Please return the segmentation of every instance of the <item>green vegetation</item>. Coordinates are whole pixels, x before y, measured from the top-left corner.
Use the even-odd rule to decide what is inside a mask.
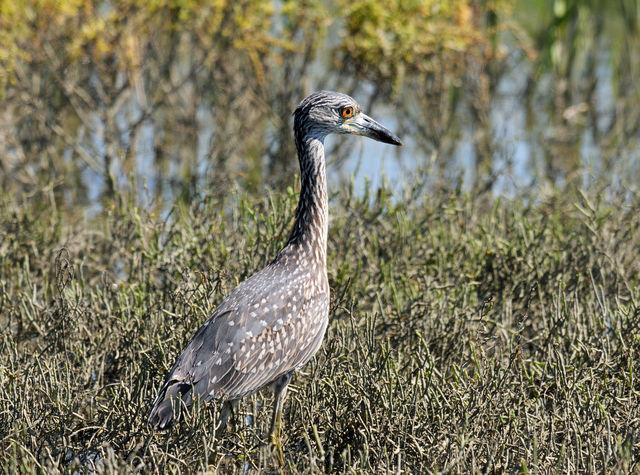
[[[633,53],[640,42],[640,4],[638,0],[605,1],[601,0],[396,0],[383,4],[374,0],[258,0],[104,1],[0,0],[0,187],[20,193],[52,184],[56,202],[67,207],[104,205],[131,182],[127,178],[133,172],[138,194],[145,188],[151,203],[161,209],[177,199],[189,200],[203,188],[224,190],[233,182],[250,192],[259,192],[263,182],[282,185],[297,168],[290,136],[290,113],[301,98],[314,89],[335,89],[355,96],[372,115],[391,114],[414,162],[428,166],[429,179],[443,186],[464,166],[469,170],[466,179],[469,188],[494,188],[500,176],[526,172],[516,185],[548,180],[553,186],[573,179],[592,161],[602,165],[605,172],[639,181],[637,138],[640,134],[640,81],[640,56]],[[525,156],[515,158],[514,141],[526,142]],[[347,149],[336,147],[331,154],[338,163],[348,155]],[[459,164],[460,142],[467,143],[465,164]],[[505,131],[511,123],[518,131]]]
[[[451,191],[428,195],[417,186],[395,202],[384,188],[374,196],[355,197],[349,190],[333,196],[329,252],[329,272],[333,298],[330,328],[319,355],[296,378],[285,412],[285,454],[290,472],[481,471],[605,471],[628,473],[638,469],[640,389],[637,378],[640,343],[638,267],[640,228],[638,194],[623,199],[595,193],[550,194],[528,204]],[[5,198],[2,208],[0,260],[2,335],[0,346],[0,457],[7,472],[94,469],[110,472],[219,469],[224,472],[275,468],[275,457],[258,446],[268,427],[270,393],[264,392],[243,401],[235,429],[218,438],[213,435],[216,405],[198,410],[170,434],[153,434],[144,424],[160,381],[188,338],[233,286],[266,263],[286,238],[297,196],[291,191],[255,201],[238,192],[221,201],[209,196],[173,209],[169,221],[160,221],[124,197],[97,218],[73,224],[51,207],[44,193],[23,201]]]
[[[198,408],[170,433],[152,433],[144,423],[162,379],[191,335],[234,286],[267,263],[287,239],[298,194],[290,112],[308,91],[324,88],[347,92],[406,141],[398,156],[412,175],[403,187],[362,185],[362,178],[330,182],[329,278],[332,291],[331,323],[320,353],[295,377],[284,411],[286,473],[581,472],[631,473],[640,471],[640,309],[640,81],[640,0],[565,0],[318,0],[156,1],[0,0],[0,470],[4,472],[189,472],[250,473],[279,470],[265,442],[271,397],[266,391],[243,401],[233,429],[215,437],[216,404]],[[334,139],[328,152],[330,174],[357,152],[356,137]]]
[[[241,179],[247,189],[257,189],[266,175],[279,182],[284,171],[295,172],[289,117],[294,107],[311,89],[337,89],[357,96],[363,104],[399,102],[405,84],[416,92],[420,104],[427,105],[437,97],[447,103],[468,55],[485,64],[481,46],[486,43],[480,7],[473,10],[468,0],[389,2],[385,8],[373,0],[355,2],[310,0],[158,1],[82,2],[77,0],[24,2],[0,0],[0,107],[6,111],[0,134],[0,153],[7,158],[0,184],[5,189],[15,186],[8,172],[21,173],[21,186],[38,186],[56,181],[56,200],[71,205],[112,198],[127,182],[128,173],[150,170],[148,188],[159,207],[168,194],[189,200],[207,180],[214,187]],[[489,9],[504,2],[486,2]]]

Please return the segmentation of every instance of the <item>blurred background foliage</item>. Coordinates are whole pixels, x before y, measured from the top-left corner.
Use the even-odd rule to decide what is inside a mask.
[[[624,187],[637,182],[640,119],[639,46],[640,2],[636,0],[450,0],[397,0],[383,3],[375,0],[244,0],[203,2],[195,0],[120,1],[0,1],[0,185],[26,197],[33,190],[49,187],[58,205],[99,211],[116,193],[132,192],[143,205],[164,209],[176,199],[188,200],[205,187],[227,193],[229,183],[238,182],[250,192],[262,192],[263,184],[291,183],[297,167],[291,135],[291,111],[303,96],[318,88],[336,89],[354,95],[370,113],[395,128],[408,144],[396,154],[397,165],[437,187],[464,184],[468,189],[510,193],[533,186],[596,182],[606,175],[608,182]],[[336,163],[344,163],[347,156],[338,137],[329,155]],[[362,172],[375,176],[379,161],[372,160]]]

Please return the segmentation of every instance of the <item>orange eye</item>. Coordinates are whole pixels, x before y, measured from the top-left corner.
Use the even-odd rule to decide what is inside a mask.
[[[348,118],[352,117],[354,112],[353,107],[347,106],[349,107],[346,107],[342,108],[341,112],[341,116],[344,118]]]

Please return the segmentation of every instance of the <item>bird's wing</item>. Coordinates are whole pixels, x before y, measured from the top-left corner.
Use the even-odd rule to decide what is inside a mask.
[[[215,398],[235,399],[256,391],[266,384],[304,364],[318,350],[326,327],[329,302],[329,296],[323,293],[300,292],[296,287],[301,280],[294,275],[285,280],[272,273],[277,272],[268,267],[244,282],[234,290],[198,330],[172,368],[155,402],[149,419],[152,425],[162,428],[169,424],[173,418],[173,410],[171,400],[180,398],[188,407],[197,396],[206,401]]]
[[[300,311],[289,320],[280,325],[266,328],[256,336],[246,339],[241,343],[237,352],[233,354],[234,362],[233,368],[219,382],[219,390],[226,398],[238,398],[256,391],[279,377],[304,365],[318,349],[322,341],[328,320],[327,316],[329,301],[328,296],[318,295],[303,302]]]

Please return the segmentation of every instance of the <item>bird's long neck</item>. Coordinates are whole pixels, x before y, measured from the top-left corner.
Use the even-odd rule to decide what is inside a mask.
[[[296,211],[295,222],[289,240],[288,245],[300,245],[309,253],[309,257],[323,265],[326,263],[326,254],[328,223],[328,203],[323,138],[310,135],[302,137],[296,137],[296,144],[301,172],[301,187],[299,201]]]

